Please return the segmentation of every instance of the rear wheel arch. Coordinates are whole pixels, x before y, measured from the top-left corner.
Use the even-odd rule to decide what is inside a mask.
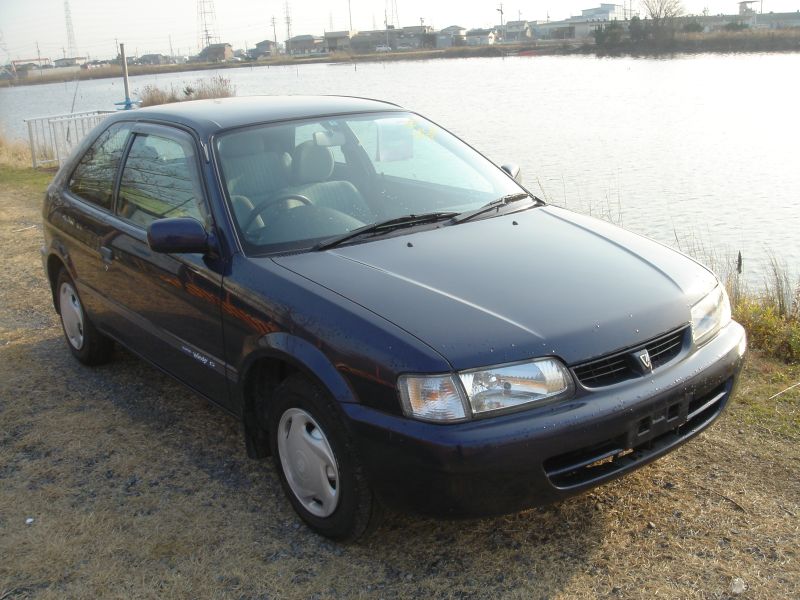
[[[47,274],[54,306],[57,312],[59,312],[59,304],[57,298],[57,286],[59,274],[63,268],[69,275],[69,271],[64,261],[56,254],[52,253],[48,256],[46,266],[47,270]]]

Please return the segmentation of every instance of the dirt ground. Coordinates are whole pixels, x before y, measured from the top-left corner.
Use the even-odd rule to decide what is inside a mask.
[[[42,176],[0,171],[0,513],[0,598],[526,598],[800,598],[800,387],[768,399],[800,380],[800,369],[751,356],[733,407],[705,434],[664,459],[629,476],[562,504],[495,519],[461,522],[439,521],[393,514],[374,536],[358,545],[340,546],[312,534],[290,510],[271,462],[247,460],[238,423],[143,362],[120,350],[114,363],[94,370],[81,366],[69,355],[51,304],[40,261]]]

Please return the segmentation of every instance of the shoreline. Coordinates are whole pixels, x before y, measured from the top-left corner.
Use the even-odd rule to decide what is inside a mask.
[[[500,58],[512,56],[558,56],[593,55],[598,58],[613,57],[672,57],[687,54],[787,53],[800,51],[800,30],[783,30],[776,32],[740,32],[705,34],[680,34],[665,44],[626,41],[613,46],[598,46],[593,43],[574,40],[537,40],[529,43],[473,47],[467,46],[448,48],[385,53],[351,54],[342,53],[313,56],[283,56],[268,60],[216,63],[191,63],[129,67],[129,76],[154,75],[214,70],[317,64],[343,65],[380,62],[419,61],[461,58]],[[61,83],[79,80],[118,78],[122,76],[121,66],[111,65],[106,67],[76,71],[60,74],[57,69],[32,74],[24,79],[0,81],[0,88]]]

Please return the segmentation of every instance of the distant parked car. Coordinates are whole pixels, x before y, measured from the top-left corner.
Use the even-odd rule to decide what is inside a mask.
[[[678,252],[604,222],[545,204],[521,185],[518,167],[495,165],[448,132],[420,116],[389,103],[342,97],[262,97],[190,102],[115,113],[96,129],[53,179],[44,202],[44,264],[70,353],[87,365],[109,361],[114,341],[122,344],[241,419],[250,457],[273,455],[283,488],[298,514],[316,531],[336,539],[354,539],[375,525],[385,504],[446,517],[505,513],[565,498],[635,469],[672,450],[712,424],[729,401],[745,355],[744,330],[732,320],[726,290],[709,270]]]
[[[391,52],[392,50],[391,46],[385,45],[377,45],[375,51],[380,53]]]

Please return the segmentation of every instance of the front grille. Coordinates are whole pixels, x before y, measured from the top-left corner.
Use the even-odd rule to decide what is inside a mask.
[[[677,330],[653,339],[641,345],[624,350],[575,366],[573,370],[579,381],[586,387],[593,388],[607,386],[638,377],[644,373],[636,362],[635,354],[647,349],[650,357],[652,369],[656,369],[671,361],[679,355],[687,338],[689,327],[685,326]]]
[[[545,461],[544,467],[547,477],[554,486],[561,489],[567,489],[598,482],[622,471],[629,470],[645,461],[650,457],[674,445],[708,425],[722,411],[732,387],[732,381],[728,381],[701,396],[688,401],[677,400],[667,408],[665,415],[670,420],[670,415],[686,414],[686,419],[678,425],[643,443],[629,447],[627,440],[631,437],[627,434],[594,445],[553,457]],[[646,428],[650,422],[650,417],[646,417],[635,424],[635,434],[647,434]]]

